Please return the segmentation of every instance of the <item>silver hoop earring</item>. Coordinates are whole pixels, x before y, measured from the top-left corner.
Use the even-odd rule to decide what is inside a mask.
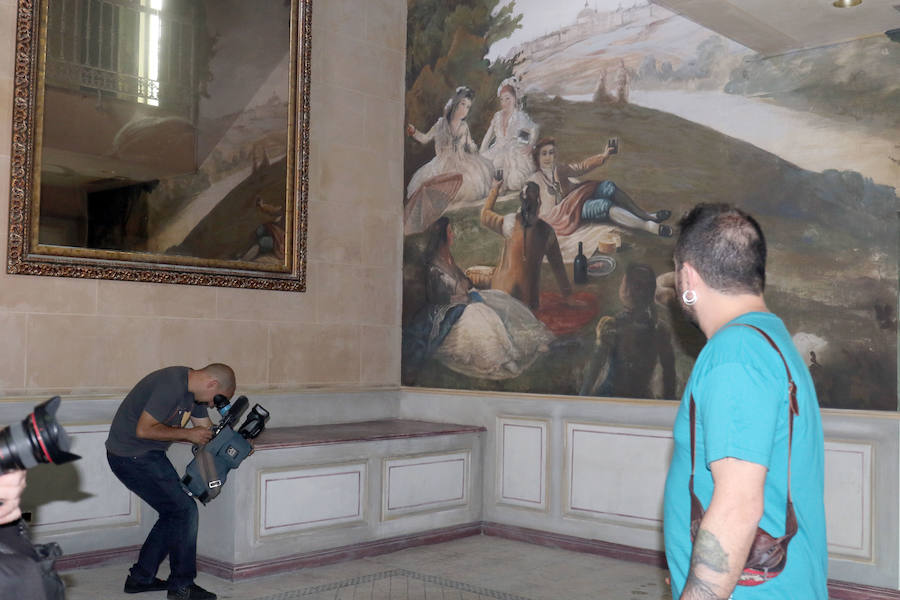
[[[697,293],[693,290],[685,290],[682,295],[682,299],[685,305],[691,306],[695,304],[697,300]]]

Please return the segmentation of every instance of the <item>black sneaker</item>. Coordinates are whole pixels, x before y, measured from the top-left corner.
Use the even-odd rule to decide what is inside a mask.
[[[183,587],[176,590],[169,590],[167,596],[167,600],[216,600],[217,596],[213,593],[208,591],[193,583],[188,586]]]
[[[158,578],[154,578],[151,583],[141,583],[133,578],[129,575],[126,579],[124,586],[124,592],[130,594],[154,591],[160,591],[168,589],[167,582]]]

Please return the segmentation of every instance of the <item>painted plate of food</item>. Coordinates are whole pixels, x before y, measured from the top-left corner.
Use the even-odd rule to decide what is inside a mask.
[[[587,261],[587,271],[589,276],[598,277],[607,275],[613,272],[616,267],[616,260],[611,256],[599,254],[601,255],[592,255]]]

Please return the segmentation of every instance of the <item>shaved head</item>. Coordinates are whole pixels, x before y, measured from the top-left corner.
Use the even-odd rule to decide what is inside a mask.
[[[236,379],[233,369],[227,365],[220,363],[213,363],[204,367],[200,370],[217,381],[221,390],[226,392],[230,395],[235,391],[236,385]]]

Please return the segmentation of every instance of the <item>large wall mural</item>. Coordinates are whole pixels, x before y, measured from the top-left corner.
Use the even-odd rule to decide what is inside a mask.
[[[761,221],[769,244],[767,302],[785,320],[809,366],[823,407],[897,410],[898,188],[900,184],[900,93],[895,80],[900,44],[882,36],[768,58],[651,3],[624,6],[616,0],[501,1],[410,0],[408,14],[404,222],[403,383],[415,386],[571,395],[676,399],[705,338],[685,320],[675,304],[671,254],[679,216],[699,201],[727,201],[748,210]]]

